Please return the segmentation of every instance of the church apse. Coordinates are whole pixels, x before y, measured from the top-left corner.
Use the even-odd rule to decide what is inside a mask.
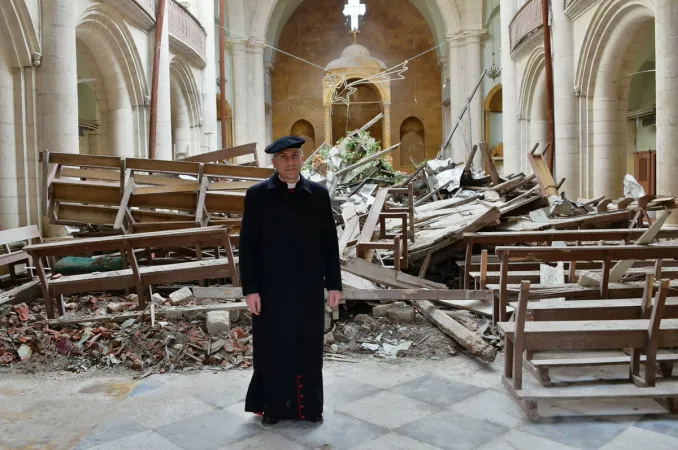
[[[364,15],[360,16],[360,32],[351,33],[352,17],[343,15],[347,0],[329,0],[321,2],[306,0],[293,13],[282,30],[277,47],[326,69],[324,71],[282,53],[276,53],[272,75],[273,138],[288,134],[295,123],[302,118],[314,128],[316,145],[329,138],[334,143],[348,132],[359,127],[381,112],[388,116],[388,121],[382,120],[370,129],[370,133],[384,145],[390,142],[392,146],[400,141],[400,124],[409,117],[418,117],[426,126],[427,132],[424,151],[427,158],[435,157],[442,142],[442,98],[440,74],[436,52],[432,51],[410,62],[402,80],[392,79],[386,87],[375,83],[360,84],[351,96],[348,105],[336,99],[327,105],[324,96],[326,77],[337,69],[331,63],[340,60],[346,51],[355,46],[363,47],[359,52],[351,50],[350,55],[366,53],[370,59],[384,65],[376,68],[376,73],[394,66],[436,45],[428,23],[409,0],[373,0],[359,3],[366,4]],[[400,149],[393,153],[394,166],[401,168]],[[348,79],[359,78],[348,71],[340,73]],[[411,163],[407,162],[402,170],[410,170]]]

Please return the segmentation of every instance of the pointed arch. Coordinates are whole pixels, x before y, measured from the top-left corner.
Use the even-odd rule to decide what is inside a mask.
[[[10,43],[9,48],[13,48],[15,52],[8,52],[10,66],[15,67],[28,67],[33,65],[33,56],[38,57],[41,51],[41,48],[33,22],[24,0],[2,0],[0,4],[0,38]]]

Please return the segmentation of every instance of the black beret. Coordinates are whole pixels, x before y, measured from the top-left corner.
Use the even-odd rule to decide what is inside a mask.
[[[286,136],[278,139],[269,145],[265,149],[266,154],[274,154],[286,149],[291,148],[300,148],[306,142],[303,138],[295,136]]]

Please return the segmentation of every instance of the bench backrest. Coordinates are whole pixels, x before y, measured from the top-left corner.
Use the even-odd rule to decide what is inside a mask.
[[[464,233],[464,239],[471,240],[476,244],[492,245],[509,244],[544,243],[550,243],[554,241],[576,242],[580,241],[617,240],[634,241],[646,232],[646,229],[600,229],[598,230],[563,230],[557,231],[551,230],[527,232],[498,232]],[[660,230],[657,235],[657,239],[678,239],[678,230]]]
[[[32,239],[38,239],[41,237],[39,227],[36,225],[29,226],[5,230],[0,230],[0,245],[6,245],[17,242],[24,241],[29,241],[29,244]]]
[[[258,158],[256,150],[256,143],[247,144],[238,146],[214,151],[184,158],[180,161],[210,163],[218,163],[225,160],[243,156],[252,155],[258,166]]]
[[[546,262],[574,261],[619,260],[674,259],[678,253],[678,245],[621,245],[617,246],[559,247],[532,247],[500,246],[495,249],[496,255],[503,259],[505,256],[509,259],[526,258]]]

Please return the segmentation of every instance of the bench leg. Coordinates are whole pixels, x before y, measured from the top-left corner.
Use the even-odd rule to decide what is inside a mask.
[[[53,304],[48,282],[42,261],[41,259],[36,259],[35,266],[36,264],[36,270],[41,283],[41,288],[44,302],[48,319],[55,319]]]
[[[672,397],[668,398],[655,398],[654,400],[670,412],[674,414],[678,413],[678,398]]]
[[[551,386],[551,381],[549,373],[549,368],[541,366],[539,367],[534,366],[528,358],[524,362],[524,367],[528,369],[529,372],[538,380],[540,384],[546,387]]]
[[[519,397],[513,387],[513,380],[504,377],[503,382],[510,395],[518,404],[528,419],[533,422],[538,422],[540,418],[538,410],[538,405],[536,401],[528,400],[524,400]]]
[[[504,366],[504,375],[506,379],[511,379],[513,376],[513,362],[514,352],[513,343],[506,334],[505,339],[504,349],[505,353]]]
[[[665,361],[663,362],[659,362],[659,367],[663,377],[668,378],[672,376],[673,368],[674,363],[670,361]]]

